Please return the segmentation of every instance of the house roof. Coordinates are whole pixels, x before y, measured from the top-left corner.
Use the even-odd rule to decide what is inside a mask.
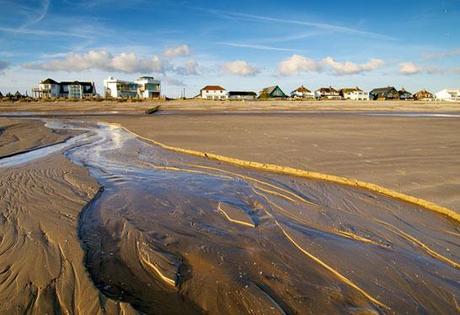
[[[310,93],[311,91],[302,85],[303,86],[298,87],[296,90],[292,91],[292,93],[296,92],[303,93]]]
[[[393,87],[385,87],[383,88],[376,88],[371,91],[372,94],[378,94],[387,93],[391,91],[396,91],[397,93],[397,90]]]
[[[251,91],[230,91],[229,94],[229,96],[237,95],[250,96],[256,96],[257,94],[255,92]]]
[[[59,83],[50,78],[48,78],[40,83],[44,84],[59,84]]]
[[[331,87],[324,87],[317,90],[318,91],[321,93],[338,93],[338,91]]]
[[[414,94],[415,95],[430,95],[432,96],[433,94],[427,90],[425,89],[423,89],[419,91]]]
[[[263,88],[260,93],[261,94],[265,94],[269,95],[279,86],[271,86],[269,87]]]
[[[359,87],[356,87],[352,88],[344,88],[339,91],[342,93],[346,93],[359,92],[363,92],[363,89],[362,91]]]
[[[403,88],[399,91],[397,92],[401,95],[406,94],[410,94],[411,95],[413,94],[407,91]]]
[[[202,91],[204,90],[213,91],[222,91],[226,90],[222,87],[218,85],[208,85],[204,87],[200,90]]]

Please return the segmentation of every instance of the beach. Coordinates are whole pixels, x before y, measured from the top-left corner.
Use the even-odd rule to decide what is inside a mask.
[[[221,162],[176,152],[154,144],[150,140],[172,147],[210,153],[247,161],[272,164],[360,180],[429,201],[460,213],[459,144],[455,131],[459,129],[460,119],[455,114],[417,115],[397,111],[381,113],[368,110],[364,113],[334,112],[231,112],[172,110],[146,116],[139,111],[72,116],[66,111],[46,116],[0,118],[1,133],[0,186],[2,197],[0,260],[0,309],[4,313],[33,314],[43,313],[118,314],[233,314],[237,313],[274,314],[330,313],[379,314],[426,312],[451,313],[457,311],[460,251],[458,222],[423,206],[409,203],[369,190],[320,180],[244,168]]]

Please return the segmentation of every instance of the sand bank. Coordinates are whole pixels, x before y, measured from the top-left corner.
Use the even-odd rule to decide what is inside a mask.
[[[275,164],[352,178],[377,184],[451,208],[460,210],[460,196],[458,192],[460,188],[460,145],[455,130],[460,130],[460,118],[384,117],[370,116],[319,114],[268,115],[258,114],[234,115],[204,115],[164,115],[148,117],[104,118],[104,120],[120,123],[135,132],[163,143],[189,149],[209,152],[246,160]]]

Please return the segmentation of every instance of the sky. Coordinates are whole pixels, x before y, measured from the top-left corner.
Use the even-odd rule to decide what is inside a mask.
[[[302,84],[312,90],[323,86],[344,87],[358,86],[366,90],[389,85],[415,92],[423,88],[435,91],[445,88],[460,88],[460,0],[315,1],[233,0],[210,1],[136,0],[127,1],[99,0],[26,0],[20,1],[0,0],[0,92],[30,92],[40,81],[49,77],[59,81],[67,80],[94,81],[99,93],[103,94],[103,80],[110,76],[125,80],[133,80],[142,75],[150,75],[161,80],[163,93],[170,97],[179,97],[184,88],[188,97],[196,95],[203,86],[209,84],[223,85],[227,90],[251,90],[258,91],[267,86],[278,85],[288,93]]]

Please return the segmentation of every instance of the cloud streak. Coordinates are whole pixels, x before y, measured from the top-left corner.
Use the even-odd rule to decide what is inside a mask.
[[[288,48],[276,47],[264,45],[252,44],[239,43],[225,42],[221,42],[220,45],[239,48],[247,48],[259,50],[277,51],[292,52],[302,52],[303,50],[294,49]]]
[[[194,9],[210,13],[217,16],[228,18],[226,19],[242,20],[254,22],[272,23],[287,24],[301,26],[311,27],[330,32],[341,33],[352,35],[357,35],[376,39],[387,40],[396,40],[393,37],[382,34],[367,31],[363,31],[358,29],[327,23],[314,22],[291,19],[285,19],[267,16],[256,15],[237,12],[226,11],[205,9],[203,8],[194,8]]]

